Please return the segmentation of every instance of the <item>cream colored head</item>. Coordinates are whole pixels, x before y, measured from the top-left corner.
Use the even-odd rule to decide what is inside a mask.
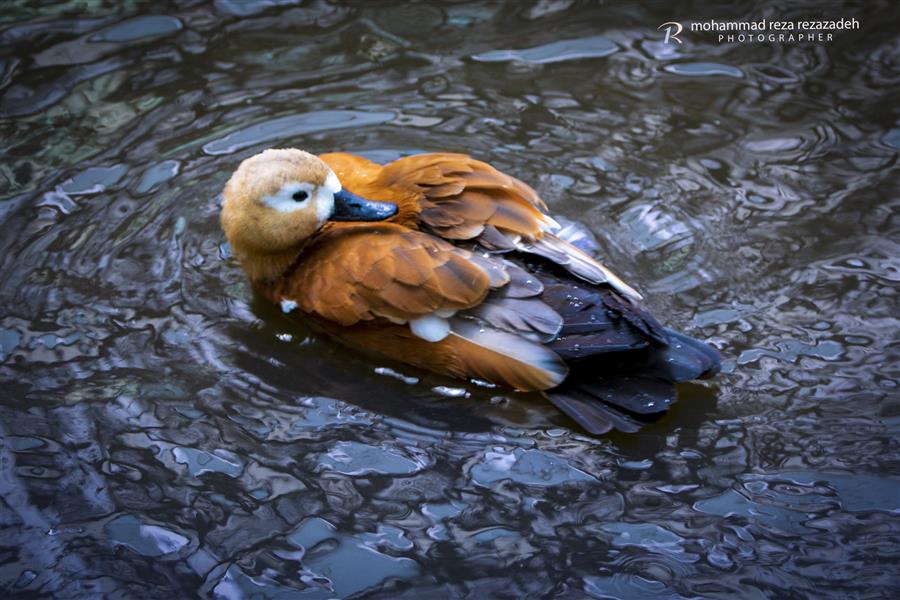
[[[240,261],[251,280],[273,279],[282,274],[296,257],[306,241],[324,225],[334,212],[335,194],[341,191],[341,184],[331,169],[315,155],[296,149],[269,149],[243,161],[228,181],[223,192],[224,199],[221,216],[221,224],[234,254]]]

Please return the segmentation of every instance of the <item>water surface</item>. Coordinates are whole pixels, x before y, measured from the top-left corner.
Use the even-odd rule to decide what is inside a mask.
[[[897,338],[898,228],[898,12],[892,3],[720,5],[707,10],[692,2],[635,5],[558,1],[491,3],[350,3],[217,0],[162,4],[5,3],[0,11],[0,308],[0,587],[32,597],[411,598],[895,598],[900,591],[900,476]],[[534,185],[555,213],[584,222],[598,238],[601,253],[625,279],[637,283],[662,321],[715,344],[725,357],[725,371],[708,384],[684,386],[672,414],[637,434],[591,438],[538,399],[445,379],[344,351],[253,295],[224,243],[217,221],[220,189],[240,160],[271,145],[356,152],[381,162],[425,150],[468,152]],[[841,33],[830,43],[726,44],[685,32],[681,46],[663,44],[659,23],[674,20],[818,16],[860,19],[862,30]]]

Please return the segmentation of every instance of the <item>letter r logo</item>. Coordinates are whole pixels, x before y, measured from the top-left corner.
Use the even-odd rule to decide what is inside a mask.
[[[666,35],[663,43],[670,44],[670,39],[679,44],[683,42],[677,37],[683,30],[683,26],[678,22],[666,22],[659,26],[657,30],[665,28]]]

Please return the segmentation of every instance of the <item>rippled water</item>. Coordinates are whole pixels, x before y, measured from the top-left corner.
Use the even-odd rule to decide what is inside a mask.
[[[115,10],[90,3],[5,2],[0,10],[0,198],[2,277],[0,336],[0,585],[9,592],[60,597],[112,597],[427,598],[895,598],[900,592],[900,477],[898,377],[898,152],[900,148],[900,19],[894,3],[723,5],[711,11],[685,1],[646,7],[553,0],[519,3],[356,3],[202,0],[171,5],[127,3]],[[219,191],[233,168],[247,155],[276,144],[317,151],[348,150],[382,161],[424,150],[465,151],[533,184],[557,213],[587,223],[617,271],[640,286],[661,319],[721,348],[726,371],[708,384],[685,386],[672,414],[638,434],[590,438],[537,399],[453,381],[347,353],[253,297],[240,269],[229,259],[217,221]],[[683,45],[664,44],[658,24],[671,20],[818,16],[858,17],[862,30],[838,33],[832,43],[722,43],[687,32]]]

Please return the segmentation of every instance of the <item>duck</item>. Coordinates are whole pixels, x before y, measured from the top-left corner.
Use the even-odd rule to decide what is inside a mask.
[[[272,148],[242,160],[223,188],[220,221],[231,250],[257,293],[289,312],[297,311],[319,331],[347,347],[438,374],[515,391],[538,393],[591,434],[600,435],[615,429],[631,433],[658,419],[678,397],[676,383],[712,377],[721,369],[720,353],[708,344],[663,326],[647,309],[642,295],[575,239],[581,229],[560,225],[533,187],[467,154],[439,152],[406,156],[383,165],[351,153],[335,152],[317,155],[295,148]]]

